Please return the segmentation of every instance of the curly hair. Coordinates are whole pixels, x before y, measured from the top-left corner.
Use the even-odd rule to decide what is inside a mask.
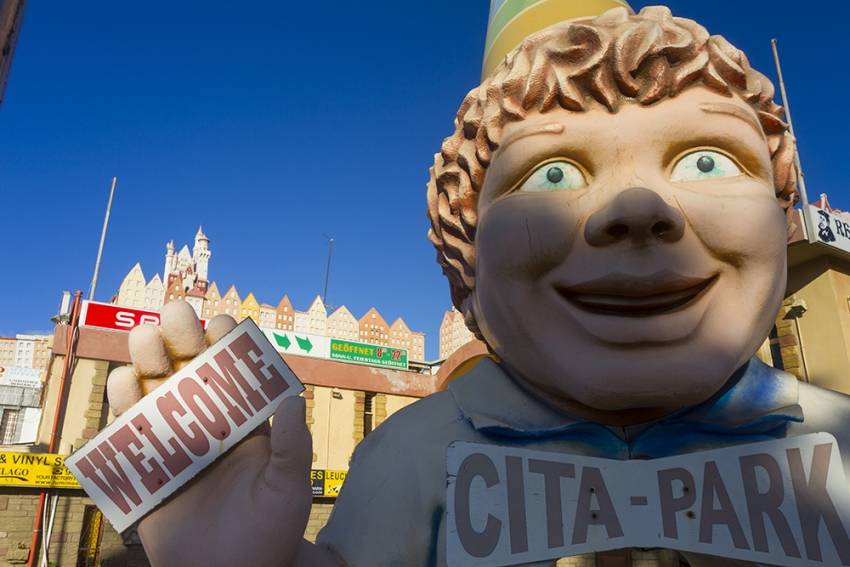
[[[526,38],[480,85],[467,94],[456,116],[454,133],[445,139],[432,167],[427,188],[428,215],[432,224],[428,234],[437,251],[437,258],[450,284],[453,303],[467,315],[467,323],[475,330],[474,319],[464,305],[475,284],[475,239],[478,198],[492,154],[498,147],[503,128],[507,123],[522,120],[531,112],[541,113],[557,108],[580,112],[597,102],[614,114],[623,103],[649,105],[676,95],[691,86],[700,85],[725,96],[739,96],[753,108],[768,139],[776,198],[789,216],[796,198],[795,140],[786,129],[783,109],[773,101],[774,87],[768,78],[753,69],[744,53],[692,20],[673,17],[668,7],[646,7],[636,15],[625,8],[615,8],[595,18],[557,24]]]

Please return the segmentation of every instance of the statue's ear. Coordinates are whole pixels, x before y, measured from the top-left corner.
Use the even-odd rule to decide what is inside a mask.
[[[793,205],[796,199],[792,198],[791,200],[791,205],[785,208],[787,232],[787,244],[804,238],[801,222],[802,220],[797,209],[795,209]]]

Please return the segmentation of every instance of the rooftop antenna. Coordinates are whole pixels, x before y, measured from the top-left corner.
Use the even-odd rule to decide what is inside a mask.
[[[803,171],[799,154],[799,146],[795,144],[795,164],[797,171],[797,183],[801,197],[802,207],[802,218],[807,238],[809,243],[816,242],[815,235],[810,224],[809,215],[809,204]],[[779,82],[782,101],[791,135],[796,139],[791,114],[790,106],[787,95],[778,52],[777,39],[773,38],[771,42],[772,49]]]
[[[94,300],[99,272],[108,224],[112,206],[113,198],[117,183],[117,177],[113,177],[107,206],[97,255],[95,267],[90,289],[89,300]]]
[[[327,296],[329,277],[334,239],[326,235],[324,235],[328,242],[328,247],[326,269],[324,279],[324,286],[322,298],[325,305],[327,306]]]

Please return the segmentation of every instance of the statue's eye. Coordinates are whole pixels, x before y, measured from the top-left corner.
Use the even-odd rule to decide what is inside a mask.
[[[575,165],[566,161],[556,161],[544,164],[532,172],[519,189],[520,191],[531,192],[570,190],[584,187],[587,183],[581,170]]]
[[[717,178],[729,178],[738,176],[742,174],[741,168],[731,159],[720,152],[708,150],[701,150],[684,155],[674,166],[671,175],[671,180],[675,182],[686,182]]]

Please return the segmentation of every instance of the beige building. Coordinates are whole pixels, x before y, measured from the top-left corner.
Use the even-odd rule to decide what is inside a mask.
[[[14,337],[0,337],[0,367],[14,367],[44,369],[47,367],[52,346],[52,335],[35,335],[19,334]]]
[[[445,312],[439,330],[439,358],[443,360],[447,359],[450,355],[462,346],[475,338],[471,331],[465,325],[463,314],[453,307],[452,309]]]
[[[141,267],[140,263],[137,262],[130,270],[121,282],[117,296],[114,303],[121,306],[139,309],[143,308],[145,301],[145,292],[146,280]]]
[[[393,413],[435,390],[436,378],[430,372],[383,369],[376,373],[370,367],[321,359],[284,355],[286,362],[305,384],[304,397],[307,401],[306,421],[314,439],[312,467],[317,477],[344,478],[356,444]],[[106,397],[106,379],[111,370],[129,362],[126,332],[82,327],[76,345],[76,363],[66,385],[66,406],[57,437],[57,453],[68,454],[92,438],[112,420]],[[57,504],[52,537],[47,551],[49,562],[60,567],[82,565],[147,565],[145,555],[132,529],[120,536],[113,530],[81,490],[63,490],[56,493]],[[0,565],[27,562],[39,490],[2,488],[0,494]],[[56,356],[50,366],[44,396],[44,413],[36,442],[31,445],[0,449],[44,453],[50,441],[52,423],[56,413],[61,374],[67,347],[65,341],[67,326],[61,324],[57,329]],[[327,480],[323,486],[314,482],[315,497],[305,537],[312,540],[327,521],[340,483]]]
[[[360,341],[379,344],[387,344],[389,336],[389,326],[379,312],[373,306],[358,321]]]
[[[798,227],[788,248],[788,280],[785,301],[770,337],[761,350],[761,358],[794,374],[800,379],[827,388],[850,394],[850,252],[822,242],[809,243],[802,229],[802,220],[798,217]],[[814,204],[850,227],[850,214],[831,207],[823,194]]]
[[[401,318],[397,318],[392,324],[389,329],[389,336],[387,344],[408,350],[408,355],[410,360],[421,362],[425,361],[424,344],[424,333],[411,331],[405,322]]]
[[[118,293],[113,302],[118,305],[131,308],[153,311],[158,311],[162,307],[165,291],[161,277],[156,273],[147,283],[140,263],[136,263],[122,281]]]
[[[259,307],[259,319],[258,324],[261,328],[272,329],[276,329],[276,309],[273,305],[262,303]]]
[[[223,297],[223,309],[220,313],[228,314],[237,320],[241,320],[240,310],[242,302],[238,293],[234,285],[230,287]]]
[[[164,284],[159,274],[155,274],[148,282],[145,287],[144,302],[142,309],[150,311],[159,311],[163,305],[164,291]]]
[[[307,333],[327,336],[327,310],[321,297],[317,295],[307,310],[308,322],[308,326]]]
[[[205,298],[203,310],[203,318],[208,320],[224,312],[222,302],[222,298],[216,283],[213,281],[210,285]]]
[[[35,380],[44,378],[45,371],[49,363],[54,338],[49,335],[29,335],[19,334],[14,337],[0,337],[0,374],[5,373],[6,369],[14,367],[32,369],[34,382],[32,385],[8,384],[0,385],[0,445],[32,442],[40,419],[41,387]]]
[[[357,320],[345,306],[341,306],[334,311],[328,318],[327,324],[328,336],[342,340],[359,341],[359,326]]]
[[[15,366],[16,346],[16,339],[13,337],[0,337],[0,367],[10,367]]]
[[[310,322],[308,313],[299,311],[294,311],[294,332],[299,333],[309,333]]]

